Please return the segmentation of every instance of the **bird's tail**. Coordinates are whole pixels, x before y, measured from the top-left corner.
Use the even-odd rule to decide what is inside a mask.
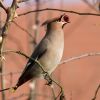
[[[17,84],[15,87],[11,87],[10,90],[10,92],[14,93],[17,89],[18,88]]]

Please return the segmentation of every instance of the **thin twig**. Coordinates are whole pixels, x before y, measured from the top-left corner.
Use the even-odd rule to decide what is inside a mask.
[[[89,1],[90,0],[81,0],[84,2],[91,8],[100,13],[100,1],[98,0],[92,0],[94,1],[92,5]]]
[[[17,2],[19,3],[21,3],[29,1],[31,0],[21,0],[19,1]]]
[[[2,29],[2,36],[6,36],[6,32],[7,33],[11,20],[12,22],[15,16],[15,12],[17,8],[17,2],[16,1],[18,0],[13,0],[11,7],[7,9],[6,13],[7,15],[6,21]]]
[[[12,21],[15,25],[23,31],[27,33],[33,40],[35,38],[30,34],[32,33],[28,32],[29,31],[25,29],[18,24],[14,21]]]
[[[7,9],[3,4],[1,0],[0,2],[0,7],[3,8],[6,13],[7,13]]]
[[[95,94],[92,100],[96,100],[98,92],[100,88],[100,84],[99,84],[95,92]]]
[[[7,32],[10,25],[10,22],[14,19],[15,13],[17,6],[17,0],[13,0],[11,6],[12,7],[10,7],[6,9],[6,8],[3,4],[1,0],[0,1],[0,7],[3,8],[7,15],[6,21],[4,25],[1,30],[0,35],[1,40],[0,43],[0,54],[1,58],[0,65],[0,70],[2,74],[4,70],[3,63],[3,59],[2,61],[3,55],[2,55],[4,44],[4,42],[5,38],[3,37],[7,36]],[[8,90],[10,88],[4,89],[4,81],[3,76],[0,77],[1,79],[1,85],[2,91],[1,89],[2,93],[2,100],[5,100],[5,95],[4,90]]]
[[[64,60],[60,62],[60,64],[64,64],[68,62],[69,62],[80,59],[91,56],[100,56],[100,52],[89,52],[91,53],[86,53],[81,55],[68,58],[67,58]]]
[[[11,88],[7,88],[5,89],[1,89],[0,92],[2,92],[10,89]]]
[[[18,16],[22,16],[25,15],[36,12],[41,12],[50,10],[51,11],[57,11],[70,13],[80,15],[85,15],[96,16],[100,16],[100,14],[96,13],[83,13],[75,11],[67,10],[60,9],[52,8],[43,8],[45,9],[33,10],[20,14],[18,14]]]
[[[94,4],[95,5],[89,4],[91,3],[87,0],[81,0],[88,5],[88,6],[96,11],[97,11],[94,6],[96,5]]]

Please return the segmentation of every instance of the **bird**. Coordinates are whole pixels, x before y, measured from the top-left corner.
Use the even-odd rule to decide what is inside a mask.
[[[42,25],[42,26],[46,26],[47,27],[45,36],[43,38],[36,47],[34,51],[30,57],[31,58],[35,59],[36,60],[42,65],[44,70],[48,72],[50,74],[54,71],[59,64],[63,55],[64,47],[64,33],[63,28],[67,23],[71,23],[69,21],[69,16],[64,13],[57,17],[50,19],[46,20]],[[39,77],[40,77],[44,76],[42,75],[42,71],[40,67],[34,60],[30,59],[29,59],[23,71],[16,84],[12,89],[15,91],[16,89],[28,81],[32,79],[34,80]]]

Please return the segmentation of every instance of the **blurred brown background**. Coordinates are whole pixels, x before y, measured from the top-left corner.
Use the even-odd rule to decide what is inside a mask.
[[[57,82],[59,82],[62,87],[63,87],[66,100],[91,100],[94,96],[96,89],[100,82],[100,56],[94,56],[90,57],[86,57],[81,59],[74,60],[70,62],[60,65],[54,72],[52,76]],[[69,13],[65,13],[69,16],[70,20],[70,23],[64,28],[65,36],[65,47],[63,56],[62,60],[67,59],[70,57],[74,57],[83,54],[93,52],[100,52],[100,18],[99,16],[79,15]],[[36,24],[35,19],[36,21],[36,13],[29,13],[31,14],[24,15],[15,19],[14,21],[20,26],[28,31],[30,33],[27,33],[21,29],[16,25],[12,23],[9,29],[8,35],[6,39],[5,50],[19,50],[30,56],[34,48],[34,35]],[[3,69],[4,69],[3,74],[4,72],[4,82],[5,88],[13,86],[16,84],[17,80],[27,61],[24,57],[16,54],[10,53],[6,55],[5,54],[5,59]],[[93,5],[93,8],[84,2],[69,2],[71,3],[61,0],[40,0],[39,9],[51,7],[54,8],[69,10],[80,12],[99,13],[97,6]],[[40,79],[37,79],[34,89],[33,94],[33,100],[52,100],[52,92],[51,88],[45,85],[45,81]],[[5,91],[5,100],[28,100],[27,98],[29,97],[31,85],[30,82],[28,82],[22,86],[14,93],[8,92],[10,91]],[[39,23],[38,30],[37,43],[41,40],[45,33],[45,27],[40,27],[41,23],[45,21],[47,19],[61,14],[64,12],[52,11],[42,11],[44,12],[39,12],[38,19]],[[32,2],[32,0],[29,2],[23,3],[19,5],[20,8],[16,12],[21,13],[36,9],[36,1]],[[2,9],[0,9],[1,13],[1,19],[5,21],[5,15]],[[56,94],[56,96],[59,92],[59,88],[56,86],[54,86]],[[100,92],[99,90],[96,100],[100,100]],[[1,95],[2,95],[0,92],[0,100],[3,100]]]

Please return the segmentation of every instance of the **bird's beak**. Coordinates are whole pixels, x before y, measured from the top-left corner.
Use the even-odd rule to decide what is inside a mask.
[[[70,23],[70,21],[66,21],[68,22],[64,22],[62,28],[68,23]]]
[[[64,25],[68,23],[70,23],[70,21],[66,21],[68,22],[64,22]]]

